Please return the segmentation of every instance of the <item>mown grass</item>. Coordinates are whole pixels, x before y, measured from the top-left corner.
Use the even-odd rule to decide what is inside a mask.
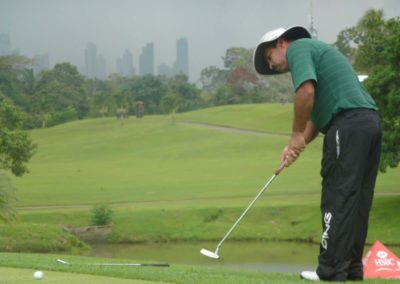
[[[167,204],[156,209],[141,209],[113,206],[114,215],[113,222],[113,231],[108,241],[114,243],[138,243],[150,241],[158,242],[218,241],[235,221],[248,204],[242,200],[235,206],[229,207],[224,203],[214,207],[204,208],[168,208]],[[271,201],[266,195],[260,203],[254,206],[229,239],[239,241],[247,240],[270,241],[297,241],[318,243],[320,239],[320,215],[318,206],[300,203],[295,206],[276,200]],[[368,243],[372,244],[375,240],[380,240],[386,244],[399,245],[398,239],[399,231],[397,218],[389,216],[396,211],[399,205],[399,200],[387,197],[376,198],[371,215]],[[20,218],[27,231],[30,223],[32,227],[39,226],[38,232],[43,223],[56,227],[60,224],[75,226],[88,226],[90,218],[90,208],[84,209],[49,211],[36,211],[22,212]],[[52,242],[47,242],[48,247]],[[20,230],[24,230],[23,226]]]
[[[33,131],[32,136],[40,148],[30,163],[31,173],[23,178],[14,178],[13,182],[18,189],[19,206],[94,204],[104,202],[116,203],[160,201],[161,200],[175,202],[192,199],[204,199],[232,197],[247,197],[254,194],[254,190],[262,185],[279,164],[279,157],[282,147],[287,141],[287,137],[245,135],[238,133],[228,133],[215,130],[184,125],[169,125],[164,117],[149,117],[142,121],[129,120],[122,124],[118,121],[111,119],[86,120],[64,125],[55,128]],[[320,188],[319,168],[320,160],[321,138],[311,144],[298,162],[284,173],[269,191],[271,195],[278,194],[319,194]],[[398,169],[381,176],[376,191],[397,192]]]
[[[233,105],[228,107],[223,106],[200,110],[181,114],[176,117],[176,121],[184,121],[199,122],[219,125],[250,130],[262,131],[270,133],[287,134],[291,133],[293,105],[291,104],[249,104],[245,105]]]
[[[133,279],[136,281],[130,283],[142,283],[139,281],[148,281],[162,283],[182,283],[187,284],[194,283],[198,284],[205,283],[215,284],[234,283],[252,284],[263,283],[298,283],[299,279],[298,275],[290,273],[272,273],[252,272],[196,267],[180,265],[173,265],[168,268],[140,267],[104,267],[86,264],[110,262],[109,259],[92,258],[71,256],[53,255],[0,253],[0,266],[5,267],[17,267],[34,270],[42,270],[46,273],[43,282],[47,278],[48,283],[54,283],[58,278],[52,279],[48,277],[65,277],[60,279],[65,281],[60,283],[72,283],[71,280],[75,279],[74,283],[84,283],[81,279],[88,279],[88,275],[95,275],[126,279]],[[396,280],[382,280],[375,279],[371,280],[366,280],[365,283],[396,283]],[[56,262],[58,258],[64,259],[71,263],[77,263],[70,265],[63,265]],[[47,271],[56,271],[65,272],[68,274],[61,276],[57,276]],[[126,260],[114,259],[113,262],[118,263],[132,263],[132,260]],[[99,278],[99,283],[106,279]],[[83,274],[81,276],[71,273]],[[70,274],[73,278],[67,278]],[[19,274],[16,278],[20,278]]]
[[[82,253],[89,250],[88,245],[81,241],[75,236],[65,232],[60,224],[50,224],[47,222],[37,222],[33,223],[27,222],[22,222],[8,226],[0,226],[0,251],[23,252],[52,252],[56,251],[74,254],[75,253]]]
[[[62,272],[48,271],[44,271],[44,275],[42,279],[40,279],[40,283],[63,283],[86,284],[107,284],[111,283],[116,284],[146,284],[159,283],[161,284],[166,282],[156,282],[140,280],[130,279],[125,279],[113,277],[99,276],[93,275],[72,273]],[[14,268],[8,268],[0,267],[0,274],[1,276],[0,283],[14,284],[19,283],[23,284],[38,283],[38,280],[33,277],[34,270],[30,269]]]

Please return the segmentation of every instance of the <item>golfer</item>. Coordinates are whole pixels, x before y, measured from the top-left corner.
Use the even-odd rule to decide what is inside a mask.
[[[287,167],[296,161],[305,148],[320,132],[324,134],[323,155],[321,166],[322,188],[321,206],[322,220],[322,233],[317,271],[303,271],[300,276],[304,279],[334,281],[363,280],[363,266],[361,260],[367,234],[369,213],[371,208],[381,149],[381,126],[375,102],[363,87],[351,65],[338,50],[327,44],[312,38],[309,32],[304,27],[296,26],[288,29],[279,28],[266,33],[261,39],[254,53],[254,63],[256,71],[263,75],[272,75],[290,71],[295,92],[294,103],[294,117],[291,136],[287,145],[282,151],[281,160]]]

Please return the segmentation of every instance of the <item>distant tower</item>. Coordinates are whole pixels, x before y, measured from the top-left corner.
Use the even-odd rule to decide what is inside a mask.
[[[92,43],[90,42],[85,50],[85,76],[88,78],[95,78],[96,76],[96,69],[97,57],[97,53],[96,46]]]
[[[313,4],[313,0],[310,0],[310,11],[309,26],[309,30],[311,34],[312,38],[318,38],[318,32],[316,28],[315,27],[314,23],[313,10],[314,6]]]
[[[101,55],[98,55],[96,59],[96,64],[95,77],[98,79],[103,80],[107,79],[107,73],[106,62],[105,58]]]
[[[142,53],[140,54],[139,61],[139,75],[144,75],[149,74],[154,75],[154,45],[153,43],[149,43],[142,49]]]
[[[176,41],[176,53],[175,72],[177,74],[185,74],[188,78],[189,76],[189,64],[188,45],[188,41],[186,38],[182,38]]]
[[[127,49],[126,49],[123,54],[122,58],[118,59],[117,62],[117,69],[118,73],[119,73],[125,77],[131,77],[135,75],[135,70],[133,66],[133,57],[131,52]]]

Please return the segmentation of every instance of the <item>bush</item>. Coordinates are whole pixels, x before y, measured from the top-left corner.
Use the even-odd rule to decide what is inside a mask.
[[[92,211],[91,222],[90,224],[94,226],[100,226],[107,225],[111,224],[113,212],[109,206],[105,204],[101,204],[103,205],[97,205],[93,207]]]

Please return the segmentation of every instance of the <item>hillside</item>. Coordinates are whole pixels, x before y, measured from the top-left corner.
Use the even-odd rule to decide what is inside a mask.
[[[21,178],[12,178],[17,190],[21,224],[16,228],[4,228],[3,234],[14,244],[15,237],[27,234],[40,236],[37,242],[37,249],[44,250],[40,235],[27,232],[41,232],[44,225],[53,230],[53,235],[60,235],[59,228],[65,224],[76,226],[88,226],[91,208],[94,204],[105,203],[111,205],[115,213],[113,220],[113,233],[109,241],[117,243],[152,241],[217,241],[272,175],[279,164],[280,151],[288,140],[288,135],[270,135],[279,129],[281,134],[290,132],[291,110],[290,105],[241,105],[213,108],[172,116],[147,116],[142,119],[131,118],[121,121],[111,118],[87,119],[50,128],[32,131],[31,135],[38,147],[38,151],[29,165],[31,173]],[[319,205],[320,197],[320,166],[322,139],[318,139],[310,145],[295,164],[281,173],[258,201],[231,239],[236,240],[297,240],[318,242],[320,235]],[[398,244],[399,230],[396,219],[387,216],[396,216],[400,199],[398,187],[400,177],[398,168],[379,175],[368,241],[372,242],[377,239],[390,244]],[[210,128],[210,124],[258,131],[257,133]],[[25,239],[19,239],[16,243],[23,247]]]
[[[32,131],[31,135],[39,149],[29,165],[30,173],[22,178],[13,178],[13,182],[18,189],[19,206],[92,204],[106,201],[112,203],[191,200],[221,198],[238,198],[252,196],[273,172],[278,165],[280,153],[289,137],[283,136],[256,135],[222,131],[196,125],[183,124],[182,122],[201,122],[266,132],[289,133],[292,109],[290,105],[262,105],[249,105],[225,106],[176,115],[174,124],[168,116],[148,116],[141,120],[133,118],[123,121],[112,118],[89,119],[66,124],[51,128]],[[320,185],[319,171],[321,143],[322,139],[310,145],[297,163],[282,174],[277,182],[269,191],[269,195],[279,195],[302,196],[306,194],[319,195]],[[398,168],[380,176],[376,192],[392,193],[398,192]]]

